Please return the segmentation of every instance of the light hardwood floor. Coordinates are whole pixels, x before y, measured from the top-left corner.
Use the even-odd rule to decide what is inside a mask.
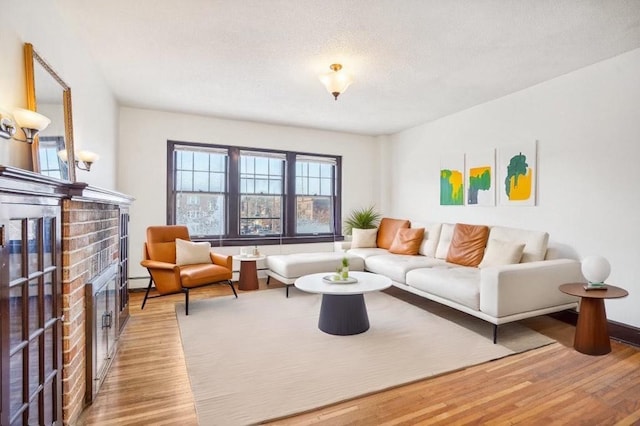
[[[542,348],[331,406],[272,423],[284,425],[306,425],[310,424],[341,425],[488,424],[492,425],[539,424],[631,425],[640,423],[640,349],[612,341],[612,354],[594,358],[572,350],[574,327],[544,316],[522,322],[559,342]],[[118,353],[95,402],[85,410],[80,420],[81,425],[198,425],[173,305],[184,300],[180,294],[149,300],[144,311],[140,310],[143,293],[136,292],[131,295],[131,318],[120,340]],[[231,294],[229,286],[215,285],[192,291],[192,300]],[[260,290],[268,288],[261,279]],[[281,287],[272,281],[270,288]]]

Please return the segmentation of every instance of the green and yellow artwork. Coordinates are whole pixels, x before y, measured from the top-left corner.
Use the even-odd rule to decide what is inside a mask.
[[[460,155],[452,160],[444,160],[441,162],[440,173],[440,205],[464,205],[464,178],[463,174],[464,164],[464,156]]]
[[[501,197],[501,204],[506,205],[512,204],[531,205],[535,205],[535,186],[536,182],[535,178],[536,160],[536,143],[533,147],[528,149],[504,150],[499,152],[501,166],[504,179],[502,184]]]
[[[527,200],[531,197],[532,189],[532,178],[533,172],[527,162],[527,156],[520,153],[512,157],[507,168],[507,175],[505,179],[505,192],[509,200],[513,201],[518,200]]]
[[[478,152],[474,152],[466,154],[466,170],[467,180],[466,184],[467,192],[467,205],[472,206],[495,206],[495,149]]]
[[[487,166],[483,167],[475,167],[469,169],[468,201],[468,204],[474,205],[478,204],[478,195],[480,191],[487,191],[491,189],[491,167]]]

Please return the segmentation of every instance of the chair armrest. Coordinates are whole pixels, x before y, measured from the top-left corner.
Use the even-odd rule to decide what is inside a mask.
[[[562,293],[558,288],[560,284],[571,282],[580,282],[584,281],[581,271],[581,265],[579,261],[571,259],[557,259],[491,267],[481,269],[480,294],[480,311],[495,317],[499,317],[576,302],[577,298]]]
[[[212,252],[210,254],[212,261],[214,264],[228,268],[229,270],[233,270],[233,261],[232,256],[228,256]]]
[[[153,269],[171,270],[175,270],[179,268],[179,266],[174,264],[165,262],[151,260],[145,259],[147,260],[142,260],[140,263],[143,267]]]

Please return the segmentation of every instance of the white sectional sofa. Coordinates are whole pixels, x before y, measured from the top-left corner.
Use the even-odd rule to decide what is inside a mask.
[[[578,259],[547,259],[548,234],[544,232],[496,226],[488,227],[488,237],[485,233],[480,254],[482,261],[478,266],[464,266],[466,253],[453,262],[452,252],[460,249],[460,232],[456,232],[456,224],[419,222],[413,222],[410,227],[416,230],[425,229],[417,254],[397,254],[389,244],[390,233],[399,233],[400,221],[384,218],[378,231],[377,244],[384,247],[357,247],[358,242],[354,240],[355,247],[343,243],[347,256],[363,259],[365,271],[385,275],[391,279],[394,286],[459,310],[494,324],[494,342],[496,341],[498,325],[522,319],[576,307],[578,299],[558,291],[558,286],[563,283],[584,281]],[[293,254],[276,259],[280,271],[285,264],[299,276],[317,271],[317,264],[307,262],[302,268]],[[501,257],[506,251],[515,257],[506,263]],[[391,226],[385,226],[384,220],[397,221]],[[408,227],[409,220],[405,222],[401,228]],[[296,279],[289,276],[290,284]],[[454,236],[457,241],[451,247]],[[269,266],[275,263],[268,259]],[[459,229],[465,226],[472,226],[459,224]]]

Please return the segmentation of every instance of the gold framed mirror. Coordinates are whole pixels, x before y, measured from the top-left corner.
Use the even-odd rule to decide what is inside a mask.
[[[25,43],[24,47],[25,65],[25,73],[27,93],[27,108],[42,114],[51,119],[51,124],[35,138],[32,147],[32,154],[33,170],[38,173],[65,180],[75,182],[75,166],[72,118],[71,89],[36,51],[30,43]],[[63,161],[65,152],[67,161]],[[57,154],[62,150],[62,156]]]

